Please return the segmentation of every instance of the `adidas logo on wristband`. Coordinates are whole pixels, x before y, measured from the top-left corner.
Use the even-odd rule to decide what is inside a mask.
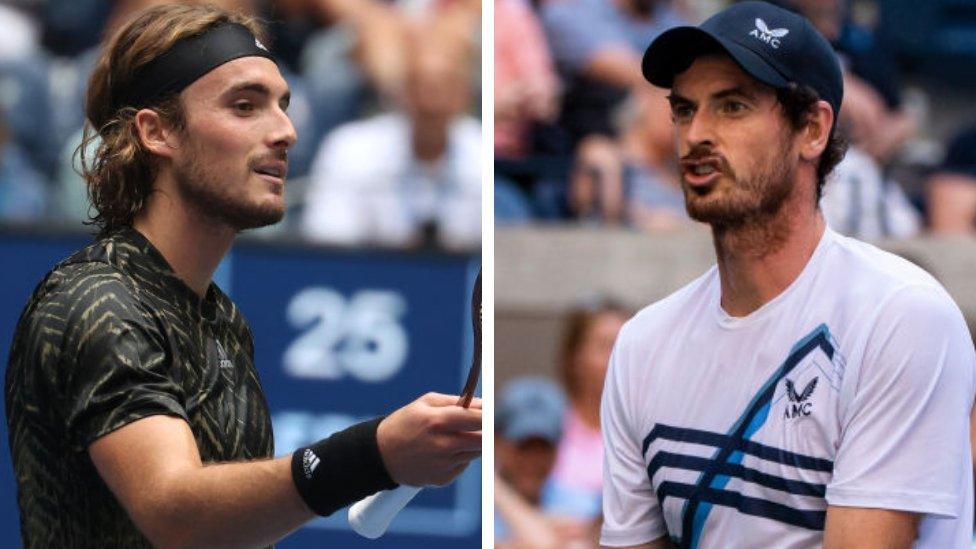
[[[303,471],[306,479],[310,479],[315,470],[321,461],[311,449],[306,449],[303,454]]]

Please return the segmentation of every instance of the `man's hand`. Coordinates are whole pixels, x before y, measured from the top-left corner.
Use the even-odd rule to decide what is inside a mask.
[[[467,466],[470,462],[481,456],[482,399],[473,399],[468,409],[457,406],[458,396],[429,393],[394,412],[380,423],[377,432],[377,440],[384,464],[393,480],[400,484],[413,486],[446,485],[455,479]]]

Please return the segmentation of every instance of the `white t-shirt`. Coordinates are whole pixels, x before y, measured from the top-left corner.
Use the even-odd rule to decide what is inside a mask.
[[[972,539],[973,485],[969,438],[969,415],[976,391],[976,354],[962,315],[944,289],[927,273],[901,258],[827,229],[805,269],[784,292],[747,317],[731,318],[720,307],[720,282],[716,268],[667,298],[644,309],[626,324],[615,342],[601,406],[604,443],[604,521],[601,543],[608,546],[638,545],[666,535],[687,547],[751,548],[756,547],[799,548],[820,547],[827,505],[909,510],[923,515],[917,548],[968,548]]]

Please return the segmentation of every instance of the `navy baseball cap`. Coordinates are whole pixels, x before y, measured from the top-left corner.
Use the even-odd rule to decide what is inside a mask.
[[[711,17],[697,27],[685,26],[672,28],[656,38],[647,49],[642,60],[642,74],[651,83],[662,88],[671,88],[676,75],[688,69],[698,56],[716,45],[727,52],[744,71],[758,80],[775,88],[785,88],[791,82],[808,86],[817,92],[833,109],[835,125],[843,95],[843,80],[839,59],[830,44],[803,16],[765,2],[749,1],[735,4]]]
[[[533,438],[540,438],[554,445],[561,439],[563,430],[563,417],[566,406],[565,398],[561,390],[552,382],[545,378],[527,377],[514,380],[507,385],[496,402],[495,417],[495,428],[497,433],[506,439],[518,442]]]

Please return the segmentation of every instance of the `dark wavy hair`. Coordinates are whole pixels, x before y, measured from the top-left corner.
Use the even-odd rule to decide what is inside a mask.
[[[818,93],[810,87],[794,83],[790,83],[786,88],[776,88],[777,98],[782,106],[787,119],[795,131],[807,126],[809,115],[813,112],[813,108],[821,99]],[[843,134],[838,132],[837,118],[839,113],[834,113],[834,124],[830,131],[827,144],[819,159],[816,169],[817,180],[816,189],[816,201],[819,203],[822,196],[826,178],[844,157],[848,148],[849,142]]]
[[[130,86],[137,71],[184,38],[197,35],[216,25],[228,22],[243,24],[259,39],[264,39],[263,30],[254,18],[207,5],[169,5],[152,6],[144,11],[114,34],[101,53],[90,79],[86,100],[86,121],[82,142],[74,153],[80,160],[80,174],[85,180],[92,211],[87,224],[97,226],[101,235],[120,227],[131,225],[136,215],[146,206],[158,168],[157,159],[143,146],[133,119],[139,110],[130,106],[115,110],[112,97]],[[177,92],[156,100],[144,107],[152,109],[177,130],[185,129],[185,114]]]

